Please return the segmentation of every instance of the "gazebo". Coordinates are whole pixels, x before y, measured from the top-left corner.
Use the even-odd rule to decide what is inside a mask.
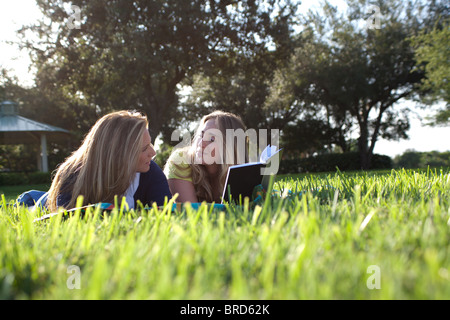
[[[40,143],[41,147],[40,157],[38,155],[38,168],[43,172],[48,172],[47,145],[47,141],[55,141],[67,138],[70,133],[69,131],[53,126],[28,119],[18,115],[18,107],[17,103],[10,101],[4,101],[0,103],[0,144],[29,144]]]

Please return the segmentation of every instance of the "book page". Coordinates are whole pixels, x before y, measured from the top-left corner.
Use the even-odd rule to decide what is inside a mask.
[[[279,148],[276,146],[272,146],[269,144],[262,152],[260,156],[260,162],[263,163],[268,163],[271,158],[279,152],[280,152],[281,149],[277,149]]]

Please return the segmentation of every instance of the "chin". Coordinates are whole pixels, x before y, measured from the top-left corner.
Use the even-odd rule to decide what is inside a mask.
[[[136,172],[144,173],[149,171],[150,169],[150,165],[148,165],[146,166],[144,168],[144,166],[139,170]]]

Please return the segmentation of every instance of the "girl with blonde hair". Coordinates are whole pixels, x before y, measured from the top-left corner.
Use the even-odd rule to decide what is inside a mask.
[[[151,205],[154,201],[159,205],[163,204],[166,196],[170,200],[171,195],[164,173],[152,159],[156,155],[148,129],[148,121],[146,116],[136,111],[118,111],[106,115],[99,119],[91,129],[78,149],[59,166],[48,194],[47,205],[50,210],[54,210],[58,207],[63,207],[67,209],[75,207],[78,198],[81,194],[84,199],[84,205],[101,202],[114,203],[115,196],[119,196],[119,202],[124,196],[130,208],[135,208],[138,200],[144,205]]]
[[[215,111],[202,118],[195,135],[190,146],[175,150],[169,158],[165,166],[164,171],[168,180],[169,187],[172,194],[178,193],[177,202],[184,202],[188,201],[194,203],[203,201],[220,203],[223,189],[228,169],[231,165],[246,162],[248,161],[248,137],[245,137],[244,143],[240,143],[234,133],[240,129],[243,134],[246,129],[245,125],[240,117],[232,113],[220,111]],[[232,135],[232,139],[227,138],[227,134]]]

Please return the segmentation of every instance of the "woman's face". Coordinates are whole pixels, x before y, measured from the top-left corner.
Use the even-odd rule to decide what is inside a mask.
[[[146,129],[143,135],[143,136],[140,155],[139,157],[136,171],[139,172],[143,173],[148,171],[150,167],[150,163],[152,159],[156,154],[156,153],[151,142],[151,138],[149,133]]]
[[[201,163],[205,165],[216,164],[221,163],[221,154],[220,149],[223,145],[222,143],[223,139],[222,135],[216,124],[215,119],[208,119],[199,129],[201,133],[200,138],[197,142],[197,146],[196,153],[197,160],[201,159]]]

